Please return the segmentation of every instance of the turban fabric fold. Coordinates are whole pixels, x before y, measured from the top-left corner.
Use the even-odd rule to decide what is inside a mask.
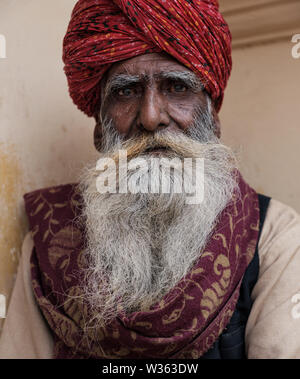
[[[78,108],[89,116],[95,116],[99,109],[101,100],[100,95],[100,83],[105,73],[114,63],[148,53],[165,52],[194,72],[201,80],[206,90],[210,95],[215,105],[216,111],[220,110],[226,85],[232,68],[231,51],[231,36],[228,26],[220,13],[217,0],[80,0],[75,5],[63,44],[63,59],[71,97]]]

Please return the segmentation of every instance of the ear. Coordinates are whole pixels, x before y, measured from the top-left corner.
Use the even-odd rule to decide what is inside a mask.
[[[94,117],[96,123],[94,131],[94,145],[97,151],[101,152],[102,140],[103,133],[102,131],[101,116],[100,118],[101,110],[101,100],[100,103],[93,117]],[[103,99],[104,91],[105,86],[107,81],[107,72],[105,72],[101,81],[101,87],[100,85],[101,95],[101,99]]]
[[[219,117],[214,104],[211,100],[210,96],[207,93],[207,100],[210,110],[214,122],[215,128],[214,133],[220,140],[221,134],[221,126]]]
[[[217,112],[216,111],[214,106],[212,106],[212,114],[216,128],[215,127],[215,132],[214,132],[217,137],[220,138],[221,138],[221,125],[219,117]]]
[[[220,139],[221,137],[221,125],[219,117],[215,107],[214,103],[211,99],[210,95],[206,92],[205,91],[206,97],[206,103],[212,116],[215,128],[214,133],[216,136],[216,137]]]
[[[99,119],[99,116],[94,116],[96,123],[94,130],[94,145],[96,149],[96,150],[100,152],[102,143],[102,126]]]

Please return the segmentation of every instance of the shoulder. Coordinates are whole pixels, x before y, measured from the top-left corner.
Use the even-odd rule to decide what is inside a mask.
[[[65,201],[71,198],[77,191],[77,184],[73,183],[68,184],[50,187],[38,189],[34,191],[24,194],[24,198],[26,209],[27,210],[32,207],[36,204],[38,205],[46,202]]]
[[[295,301],[300,297],[300,216],[294,209],[274,199],[271,199],[261,234],[258,249],[260,262],[258,279],[252,293],[253,305],[247,325],[246,334],[246,344],[249,358],[295,358],[300,356],[300,316],[297,312]]]
[[[30,263],[31,254],[34,246],[34,242],[30,231],[26,236],[23,243],[21,258],[19,265],[16,281],[13,291],[8,310],[7,318],[6,318],[0,340],[0,358],[13,359],[23,359],[52,358],[53,344],[53,338],[35,300],[31,284]]]
[[[55,235],[58,231],[76,219],[80,211],[80,196],[77,184],[69,184],[65,185],[41,189],[40,189],[24,195],[25,208],[31,232],[34,239],[35,247],[43,250],[50,237]]]
[[[271,199],[269,205],[258,245],[261,269],[266,268],[275,260],[284,255],[286,258],[295,252],[293,248],[300,248],[300,215],[291,207],[275,199]]]

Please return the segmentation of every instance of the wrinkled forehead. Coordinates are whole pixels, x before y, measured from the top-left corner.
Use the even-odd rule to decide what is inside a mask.
[[[145,54],[126,60],[113,64],[107,73],[105,79],[106,83],[108,81],[113,77],[124,74],[128,75],[144,77],[152,78],[159,77],[162,73],[175,72],[185,72],[193,74],[188,68],[169,55],[165,53],[152,53],[150,54]]]

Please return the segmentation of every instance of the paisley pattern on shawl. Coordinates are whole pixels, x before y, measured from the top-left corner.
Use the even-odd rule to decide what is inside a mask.
[[[126,315],[121,312],[120,316],[105,327],[98,327],[96,331],[84,330],[86,319],[91,316],[87,305],[80,300],[80,274],[85,265],[84,230],[76,221],[80,213],[81,200],[75,184],[67,185],[35,191],[24,196],[26,209],[31,228],[35,246],[32,253],[31,262],[32,285],[37,302],[54,335],[55,345],[54,358],[127,358],[182,358],[197,359],[211,347],[229,322],[238,300],[240,287],[246,268],[253,258],[258,237],[259,221],[259,206],[257,193],[239,176],[240,197],[234,196],[232,201],[222,213],[207,245],[190,273],[184,278],[160,301],[152,305],[148,311],[138,312]]]

